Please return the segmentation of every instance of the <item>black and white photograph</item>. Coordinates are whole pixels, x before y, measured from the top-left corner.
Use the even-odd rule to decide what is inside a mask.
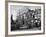
[[[10,35],[13,34],[27,34],[31,33],[29,34],[36,33],[43,33],[43,24],[44,26],[43,21],[43,5],[41,4],[32,4],[20,3],[8,3],[8,32]]]
[[[12,5],[11,8],[11,31],[22,30],[29,30],[27,29],[34,30],[41,30],[41,7],[37,6],[21,6],[17,5],[19,6],[15,5]]]

